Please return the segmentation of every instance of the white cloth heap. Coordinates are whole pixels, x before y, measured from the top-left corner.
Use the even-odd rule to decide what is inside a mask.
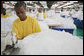
[[[17,54],[14,55],[83,55],[83,40],[78,38],[79,37],[73,36],[71,34],[64,32],[57,31],[51,30],[48,31],[45,31],[38,33],[33,34],[26,37],[22,40],[19,40],[17,45],[20,49],[19,53],[18,51]]]

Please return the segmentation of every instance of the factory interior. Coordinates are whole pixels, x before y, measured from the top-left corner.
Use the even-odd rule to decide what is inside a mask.
[[[83,1],[1,1],[1,55],[83,55]]]

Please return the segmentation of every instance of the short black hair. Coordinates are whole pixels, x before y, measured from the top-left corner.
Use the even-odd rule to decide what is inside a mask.
[[[6,9],[5,8],[1,9],[6,12]]]
[[[15,9],[22,6],[26,9],[26,3],[22,1],[17,1],[17,2],[14,7],[14,9]]]
[[[2,7],[1,14],[5,15],[6,14],[6,10],[7,9],[3,8]]]

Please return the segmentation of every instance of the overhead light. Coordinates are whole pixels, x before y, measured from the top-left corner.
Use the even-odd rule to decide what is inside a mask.
[[[31,1],[24,1],[28,3]]]
[[[4,3],[8,3],[10,2],[6,2]]]
[[[62,8],[66,8],[68,7],[64,7]]]
[[[31,6],[26,6],[29,7],[33,7]]]
[[[59,4],[63,4],[63,2],[56,2]]]
[[[66,7],[70,7],[72,6],[68,6]]]
[[[51,8],[54,8],[58,6],[58,4],[54,4],[54,6],[53,4]]]
[[[40,8],[41,7],[36,4],[34,4],[36,8]]]
[[[77,1],[70,1],[70,3],[79,2]]]
[[[12,6],[6,5],[8,4],[3,4],[3,7],[6,8],[10,8]]]
[[[61,6],[59,6],[59,8],[72,4],[74,3],[67,3]]]
[[[10,2],[12,3],[16,3],[18,2],[12,1]]]
[[[45,6],[43,5],[44,8],[48,8],[46,4]]]

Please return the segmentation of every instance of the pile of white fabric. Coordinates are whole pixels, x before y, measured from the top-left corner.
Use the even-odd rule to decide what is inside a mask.
[[[49,29],[48,25],[44,22],[42,21],[38,21],[39,24],[43,32],[44,31],[48,31]]]
[[[17,46],[21,49],[20,50],[19,52],[15,51],[18,53],[12,55],[83,55],[83,40],[78,38],[79,37],[73,36],[71,34],[64,32],[57,31],[51,30],[47,30],[49,31],[45,31],[38,33],[33,34],[26,37],[22,40],[18,40],[18,44],[15,46]]]
[[[79,10],[79,11],[72,14],[72,17],[75,18],[80,19],[78,20],[83,20],[83,11]]]
[[[12,15],[14,16],[11,16],[7,18],[1,18],[1,26],[2,30],[12,30],[12,25],[14,21],[18,18],[16,15]]]
[[[6,18],[1,18],[1,30],[4,31],[11,31],[13,29],[11,27],[12,25],[10,20]]]
[[[60,16],[59,14],[58,16],[54,16],[47,19],[45,19],[45,21],[47,24],[51,24],[62,25],[60,26],[56,26],[56,28],[65,28],[72,29],[76,29],[76,27],[73,22],[74,22],[72,18],[68,17],[70,18],[65,19],[61,17]]]
[[[70,11],[64,11],[60,13],[60,16],[65,16],[65,18],[68,18],[69,15],[70,17],[69,12]]]
[[[55,16],[55,11],[53,10],[49,10],[47,13],[47,17],[51,17]]]
[[[1,52],[2,54],[2,50],[3,52],[6,47],[6,45],[12,45],[12,39],[11,41],[12,37],[12,26],[10,22],[10,20],[9,20],[5,18],[6,19],[2,18],[1,19]]]
[[[62,25],[62,23],[57,19],[58,20],[51,18],[53,19],[45,19],[44,22],[48,25],[52,25],[53,26],[54,25],[59,26],[57,25]]]
[[[77,15],[77,19],[82,20],[83,20],[83,12],[79,10],[76,14]]]
[[[6,47],[6,45],[12,45],[12,32],[7,31],[9,32],[5,31],[1,31],[1,54],[3,50],[4,51]]]
[[[65,28],[72,29],[76,29],[76,27],[73,22],[74,22],[73,19],[70,18],[66,19],[61,19],[60,17],[58,22],[59,22],[63,25],[57,28]]]
[[[16,15],[12,15],[14,16],[10,16],[9,18],[6,18],[11,21],[11,24],[13,24],[13,22],[19,17]]]

